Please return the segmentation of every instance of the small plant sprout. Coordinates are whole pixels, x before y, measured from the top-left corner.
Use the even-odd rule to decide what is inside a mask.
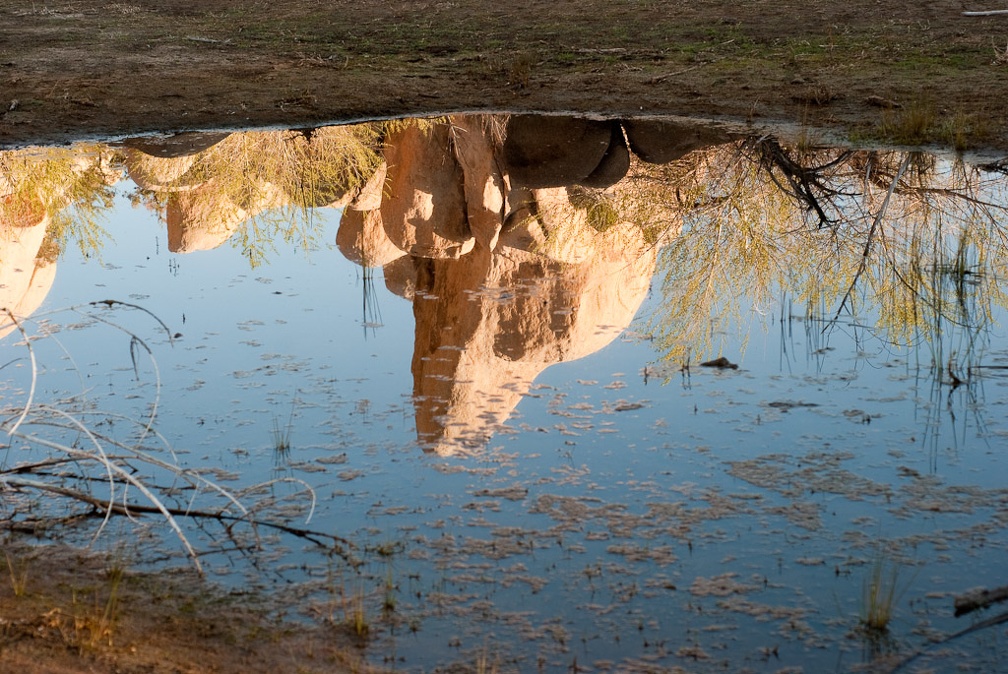
[[[15,561],[9,553],[5,551],[5,556],[10,578],[12,590],[16,597],[21,597],[26,594],[28,571],[28,566],[27,562],[21,561]]]
[[[368,635],[370,630],[370,626],[368,622],[365,607],[365,592],[362,585],[358,590],[356,594],[351,600],[349,605],[346,610],[345,623],[353,635],[361,639],[365,639]]]
[[[870,570],[863,583],[863,590],[859,624],[863,632],[870,637],[880,637],[887,634],[896,604],[907,589],[908,583],[901,583],[901,574],[905,566],[890,556],[887,552],[880,550],[873,561]]]
[[[286,425],[282,427],[278,418],[274,415],[272,435],[274,458],[275,463],[278,467],[287,465],[292,447],[291,440],[295,407],[295,403],[292,403],[291,411]]]

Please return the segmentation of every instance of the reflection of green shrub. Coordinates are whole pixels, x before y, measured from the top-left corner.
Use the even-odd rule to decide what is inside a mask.
[[[586,211],[588,225],[598,232],[604,232],[619,222],[619,213],[609,197],[602,192],[577,186],[568,188],[568,197],[572,206]]]

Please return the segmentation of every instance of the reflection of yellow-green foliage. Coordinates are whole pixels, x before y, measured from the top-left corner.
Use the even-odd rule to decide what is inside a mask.
[[[1008,229],[1003,175],[999,182],[961,165],[895,152],[884,153],[824,151],[806,153],[796,161],[811,171],[805,177],[815,204],[793,195],[804,188],[776,163],[767,160],[753,144],[718,148],[684,158],[693,168],[674,188],[684,209],[686,228],[661,254],[663,301],[652,326],[665,357],[679,361],[718,354],[728,337],[723,329],[737,321],[744,333],[754,314],[765,312],[786,288],[792,305],[824,320],[849,312],[869,319],[863,309],[873,307],[879,332],[896,344],[924,343],[931,346],[938,368],[944,367],[949,334],[966,327],[957,349],[975,349],[975,338],[990,323],[993,305],[1008,306],[996,280],[1005,272]]]
[[[325,205],[336,201],[365,182],[378,165],[379,158],[376,149],[380,128],[374,124],[325,127],[313,130],[235,133],[198,155],[197,160],[180,180],[186,183],[213,181],[238,205],[247,209],[261,199],[264,182],[275,186],[286,195],[291,205],[302,208]]]
[[[361,124],[300,131],[245,132],[231,134],[220,142],[186,161],[189,165],[179,174],[147,194],[147,199],[163,205],[167,203],[172,193],[201,189],[203,199],[219,203],[231,203],[243,217],[233,240],[255,266],[272,247],[276,237],[308,247],[314,245],[315,230],[309,209],[339,202],[363,185],[378,166],[380,159],[377,149],[381,130],[380,125]]]
[[[104,211],[110,208],[113,196],[112,185],[120,179],[121,173],[113,168],[115,155],[103,145],[86,145],[70,148],[30,149],[0,153],[0,226],[26,226],[38,223],[46,214],[51,218],[43,254],[51,260],[70,242],[75,242],[85,254],[99,253],[106,234],[99,223]]]

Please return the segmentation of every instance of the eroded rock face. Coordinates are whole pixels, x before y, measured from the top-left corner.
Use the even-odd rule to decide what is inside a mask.
[[[387,136],[384,157],[388,167],[384,194],[380,209],[383,224],[389,239],[403,251],[419,257],[456,259],[472,251],[476,242],[467,220],[462,168],[449,151],[449,124],[437,123],[425,129],[415,124],[407,124]]]

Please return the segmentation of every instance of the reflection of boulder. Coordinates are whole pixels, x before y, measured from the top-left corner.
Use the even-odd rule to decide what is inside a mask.
[[[383,266],[406,254],[388,238],[383,225],[380,210],[360,210],[344,208],[336,239],[337,246],[347,259],[365,267],[376,267]]]
[[[215,180],[211,180],[189,191],[174,192],[169,195],[166,210],[168,237],[168,247],[171,252],[184,253],[215,248],[228,240],[242,222],[262,211],[281,204],[283,197],[277,189],[268,184],[254,185],[249,191],[248,198],[250,203],[243,205],[236,204],[217,184]]]
[[[640,158],[648,163],[665,164],[681,158],[694,150],[726,142],[730,139],[725,133],[707,128],[668,121],[654,120],[624,120],[623,124],[631,150]]]
[[[385,265],[382,270],[386,287],[393,294],[409,301],[414,300],[417,280],[417,267],[425,259],[408,256],[403,256]]]
[[[504,163],[512,179],[530,188],[562,187],[581,183],[596,171],[608,151],[618,123],[580,118],[528,115],[515,115],[508,120],[503,150]]]
[[[384,197],[380,208],[382,220],[389,239],[402,250],[417,256],[433,258],[457,258],[471,251],[475,244],[466,216],[462,169],[449,151],[449,126],[440,122],[424,129],[419,124],[407,124],[387,135],[384,152],[388,170]]]
[[[4,209],[0,209],[0,308],[5,309],[0,316],[0,337],[5,336],[16,328],[7,315],[8,310],[19,320],[29,316],[41,305],[51,288],[55,279],[57,264],[39,255],[50,220],[44,209],[33,224],[27,226],[22,212],[14,222],[4,217]]]
[[[155,191],[178,191],[188,189],[204,181],[187,181],[182,178],[196,162],[199,154],[227,138],[231,134],[225,133],[206,133],[192,132],[163,137],[144,137],[128,139],[123,142],[126,167],[130,177],[140,188]]]
[[[231,134],[224,132],[185,132],[167,136],[149,136],[126,139],[122,144],[126,147],[137,150],[146,155],[159,158],[174,158],[195,155],[226,139]]]
[[[386,234],[382,220],[380,209],[387,168],[383,163],[351,202],[344,208],[336,239],[337,246],[347,259],[365,267],[376,267],[383,266],[405,254]]]
[[[603,189],[610,187],[624,178],[627,174],[631,164],[629,151],[623,135],[623,131],[619,124],[613,123],[611,127],[611,137],[609,146],[605,154],[596,167],[588,176],[579,182],[581,186]]]
[[[153,191],[183,191],[201,185],[203,180],[185,180],[186,174],[195,163],[198,158],[194,155],[163,158],[145,154],[137,149],[127,149],[124,154],[127,171],[130,178],[136,185],[142,189]]]

